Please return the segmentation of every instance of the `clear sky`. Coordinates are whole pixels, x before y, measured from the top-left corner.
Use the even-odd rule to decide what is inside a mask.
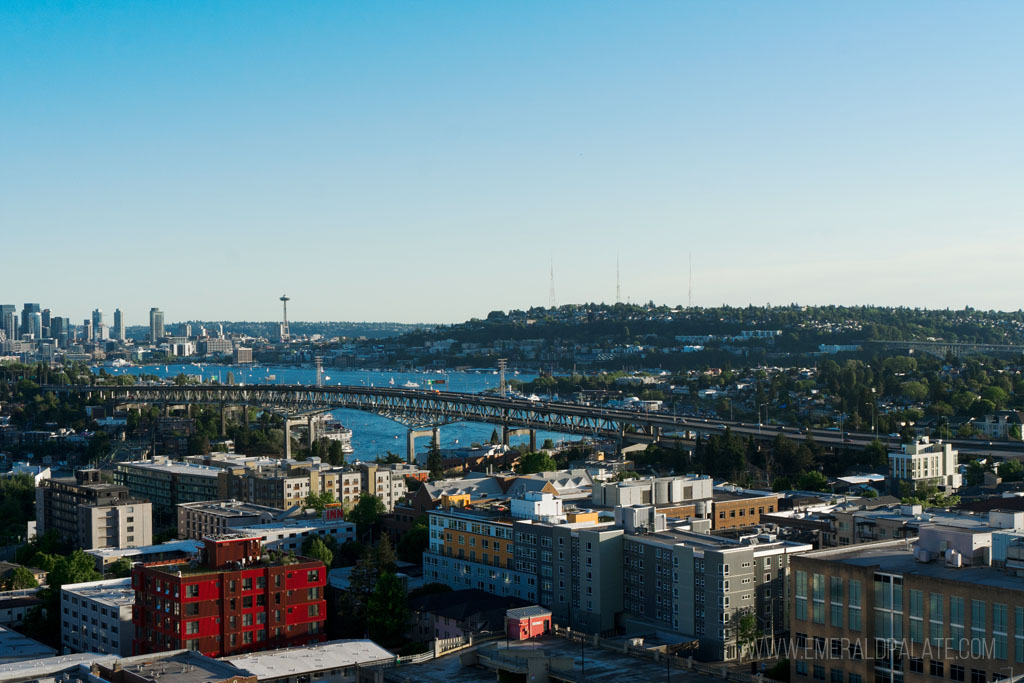
[[[458,321],[493,310],[547,305],[552,261],[558,303],[615,300],[615,256],[619,256],[623,300],[687,303],[688,253],[693,253],[693,304],[835,303],[1019,309],[1024,290],[1024,2],[909,1],[814,2],[489,2],[7,2],[0,4],[0,303],[36,302],[79,321],[94,307],[124,308],[129,324],[144,323],[153,304],[173,319],[276,319],[281,292],[291,295],[290,318],[301,320]]]

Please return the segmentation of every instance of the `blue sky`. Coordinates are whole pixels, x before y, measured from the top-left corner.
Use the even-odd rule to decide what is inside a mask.
[[[129,323],[143,323],[150,305],[163,307],[168,319],[274,319],[286,291],[293,319],[457,321],[499,309],[547,305],[552,260],[558,303],[615,300],[615,257],[620,259],[623,300],[687,303],[687,254],[693,253],[694,304],[869,303],[937,307],[1020,308],[1024,250],[1024,2],[380,2],[178,2],[4,2],[0,15],[0,303],[35,301],[78,320],[94,307],[125,309]]]

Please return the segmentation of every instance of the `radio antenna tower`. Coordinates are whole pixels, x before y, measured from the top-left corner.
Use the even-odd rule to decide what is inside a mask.
[[[688,308],[692,308],[693,305],[692,300],[692,251],[689,254],[689,272],[688,295]]]
[[[616,263],[616,295],[615,302],[617,303],[621,301],[620,273],[619,262],[619,257],[617,254]]]
[[[555,288],[554,278],[553,263],[552,259],[550,267],[550,276],[549,299],[549,305],[552,309],[557,307]]]
[[[283,321],[280,327],[280,336],[281,342],[285,342],[289,341],[290,337],[287,315],[287,303],[290,299],[287,295],[283,295],[279,298],[283,305]]]

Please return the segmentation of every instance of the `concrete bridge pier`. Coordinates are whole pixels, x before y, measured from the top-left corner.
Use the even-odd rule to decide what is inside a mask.
[[[284,419],[284,455],[285,459],[291,459],[291,451],[290,430],[292,426],[301,424],[303,418],[290,418],[286,416]]]
[[[220,407],[220,435],[222,438],[226,436],[226,414],[227,408],[224,402],[221,402]]]
[[[424,429],[409,429],[407,436],[407,462],[415,464],[415,442],[417,438],[422,437],[430,436],[439,442],[439,427]]]
[[[307,420],[308,432],[308,445],[311,450],[315,439],[315,415],[310,415]]]
[[[535,452],[537,447],[536,440],[536,430],[531,428],[511,428],[504,426],[502,428],[502,442],[505,447],[509,446],[510,437],[528,434],[529,436],[529,447],[531,452]]]

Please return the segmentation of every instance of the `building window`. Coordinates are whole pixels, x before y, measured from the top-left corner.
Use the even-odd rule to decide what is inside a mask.
[[[813,679],[823,681],[825,680],[825,667],[821,665],[813,665]]]
[[[976,669],[972,668],[971,673],[971,683],[986,683],[986,673],[984,670]]]
[[[958,683],[963,683],[965,680],[965,670],[963,666],[955,664],[950,664],[950,679]]]
[[[986,610],[984,601],[971,599],[971,653],[975,656],[981,656],[983,652],[986,630]],[[972,683],[980,683],[973,680],[973,669],[972,672]]]
[[[830,677],[831,683],[844,683],[844,674],[843,670],[839,669],[830,669]]]
[[[806,661],[801,661],[797,660],[795,668],[796,668],[796,673],[801,676],[807,676],[808,672],[808,666]]]
[[[944,637],[944,595],[930,592],[929,597],[929,637],[932,645],[938,647],[941,643]]]
[[[930,668],[929,672],[931,676],[940,678],[944,678],[944,662],[940,660],[934,659],[930,661]]]
[[[922,658],[916,658],[912,657],[909,661],[910,673],[923,674],[924,670],[924,662]]]
[[[199,634],[199,621],[190,621],[186,623],[186,634]]]
[[[796,571],[796,582],[795,605],[796,613],[795,618],[801,620],[807,620],[807,573],[804,571]]]
[[[964,597],[950,596],[950,610],[949,633],[950,639],[957,648],[964,638]]]
[[[824,624],[824,575],[815,573],[812,579],[812,594],[813,622],[817,624]]]
[[[1007,606],[1004,604],[994,603],[992,608],[993,654],[996,659],[1007,659]]]
[[[848,613],[849,629],[857,631],[861,630],[861,612],[862,590],[861,581],[851,579],[848,583]]]
[[[848,683],[862,683],[862,678],[860,674],[850,673],[848,676]]]
[[[831,625],[835,627],[842,627],[843,623],[842,611],[843,589],[843,578],[834,576],[830,578],[830,607]]]
[[[185,597],[190,598],[195,598],[199,597],[199,588],[198,584],[191,584],[185,586]]]

